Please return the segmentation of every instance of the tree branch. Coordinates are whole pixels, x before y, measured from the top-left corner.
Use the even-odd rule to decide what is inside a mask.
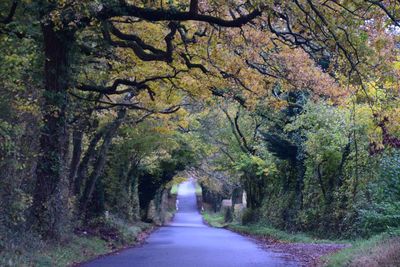
[[[144,61],[165,61],[169,63],[172,62],[173,45],[172,42],[174,38],[175,34],[177,30],[177,24],[171,21],[168,25],[171,31],[164,39],[166,44],[166,51],[161,50],[147,44],[143,42],[140,38],[135,35],[130,34],[126,34],[122,32],[110,23],[105,22],[103,25],[103,36],[111,45],[124,48],[130,48],[135,54],[138,58]],[[110,32],[121,40],[116,41],[111,38]]]
[[[243,140],[239,134],[238,134],[236,126],[234,121],[229,114],[228,111],[223,108],[221,108],[223,112],[226,116],[228,120],[231,127],[232,132],[235,137],[235,138],[237,141],[239,146],[243,153],[248,154],[252,154],[251,151],[248,150],[248,146],[247,148],[243,143]]]
[[[87,91],[96,92],[107,95],[118,94],[122,94],[135,91],[138,92],[142,90],[149,89],[147,83],[152,82],[159,80],[169,79],[177,77],[178,73],[185,72],[182,70],[174,70],[174,74],[169,74],[150,77],[138,82],[136,80],[122,79],[117,79],[109,86],[105,86],[91,85],[81,84],[77,86],[77,90],[78,89],[82,91]],[[117,90],[120,85],[130,86],[131,88],[126,89],[122,90]]]
[[[16,12],[17,7],[18,5],[18,1],[14,0],[11,6],[8,14],[4,19],[0,19],[0,23],[3,24],[7,24],[11,23]]]
[[[198,0],[191,0],[190,3],[190,8],[189,13],[196,14],[198,14]]]
[[[217,17],[190,12],[196,10],[194,7],[188,12],[181,12],[174,10],[154,9],[144,8],[128,4],[124,0],[121,4],[112,6],[102,5],[96,15],[97,18],[101,20],[105,20],[113,17],[130,16],[151,21],[196,21],[209,23],[224,27],[241,27],[257,17],[261,16],[262,12],[260,8],[256,8],[250,13],[231,20],[227,20]],[[191,0],[191,6],[197,5],[196,1]]]
[[[192,63],[189,58],[187,54],[183,53],[180,53],[180,55],[183,59],[185,63],[185,64],[189,69],[196,68],[200,69],[204,74],[207,74],[209,72],[207,68],[204,65],[200,64]]]
[[[380,8],[392,21],[396,26],[400,27],[400,18],[396,18],[395,15],[397,13],[393,13],[393,15],[384,4],[382,1],[366,0],[366,2],[370,3]]]
[[[255,151],[252,147],[249,146],[247,141],[245,137],[240,129],[239,122],[240,110],[240,106],[235,116],[234,121],[235,128],[239,136],[241,141],[242,141],[244,147],[248,150],[250,154],[254,155]]]

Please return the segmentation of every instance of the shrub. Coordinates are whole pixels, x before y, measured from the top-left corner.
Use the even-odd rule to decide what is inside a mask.
[[[252,223],[258,220],[257,212],[255,210],[251,209],[247,208],[249,209],[245,209],[242,216],[242,220],[241,220],[243,225],[247,225]]]

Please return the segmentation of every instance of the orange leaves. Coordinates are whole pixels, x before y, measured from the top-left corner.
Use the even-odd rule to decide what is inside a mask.
[[[314,94],[315,97],[324,96],[335,99],[343,96],[347,94],[346,90],[340,87],[339,84],[334,81],[333,78],[316,66],[314,61],[302,50],[298,49],[292,49],[285,47],[280,53],[273,56],[274,63],[278,66],[280,76],[286,85],[288,90],[307,90]]]

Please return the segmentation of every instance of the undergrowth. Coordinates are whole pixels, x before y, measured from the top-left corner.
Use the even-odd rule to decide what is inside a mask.
[[[140,222],[134,224],[130,224],[113,217],[107,219],[98,218],[91,221],[84,227],[75,228],[74,234],[68,235],[58,242],[49,243],[32,234],[26,233],[25,238],[17,240],[5,240],[0,251],[0,266],[14,266],[23,267],[38,266],[42,267],[65,266],[70,266],[74,264],[92,259],[99,255],[106,254],[124,247],[134,245],[140,238],[140,233],[152,227],[151,224]]]

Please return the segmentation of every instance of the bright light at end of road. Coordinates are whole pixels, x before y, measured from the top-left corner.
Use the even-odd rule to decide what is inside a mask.
[[[179,185],[178,194],[179,196],[192,195],[195,193],[195,189],[194,182],[192,181],[188,181],[184,182]]]

